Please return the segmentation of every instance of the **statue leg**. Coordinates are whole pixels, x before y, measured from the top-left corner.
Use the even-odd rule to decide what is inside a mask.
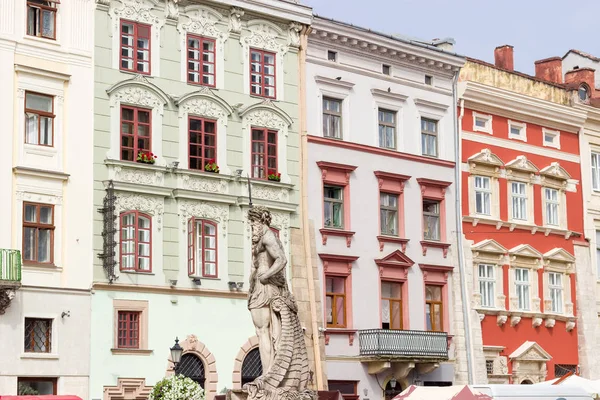
[[[251,312],[252,317],[259,343],[259,351],[263,368],[263,375],[267,372],[271,365],[273,354],[273,347],[270,329],[271,321],[271,311],[269,306],[256,309],[252,309]]]

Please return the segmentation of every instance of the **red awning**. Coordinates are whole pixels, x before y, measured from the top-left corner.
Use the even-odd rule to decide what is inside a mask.
[[[0,395],[0,400],[82,400],[79,396],[66,395],[40,395],[36,396],[32,395],[18,396],[12,396]]]

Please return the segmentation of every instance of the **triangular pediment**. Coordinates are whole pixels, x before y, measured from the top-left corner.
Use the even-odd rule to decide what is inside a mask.
[[[550,165],[544,168],[540,172],[540,174],[556,179],[563,180],[567,180],[571,178],[571,175],[557,162],[552,162]]]
[[[486,148],[468,158],[468,163],[484,164],[502,167],[504,164],[498,156],[491,152],[491,150]]]
[[[415,263],[407,255],[398,250],[395,251],[380,259],[376,259],[375,262],[377,265],[389,267],[397,267],[404,268],[411,267]]]
[[[508,169],[511,169],[533,173],[539,172],[539,169],[532,162],[528,160],[526,156],[521,155],[513,160],[507,163],[505,167]]]
[[[543,254],[543,258],[557,262],[570,263],[574,263],[576,258],[564,249],[560,248],[555,248]]]
[[[540,345],[535,342],[531,341],[525,341],[522,345],[509,355],[510,360],[515,359],[521,361],[536,361],[545,362],[551,360],[551,355],[544,350]]]
[[[472,245],[472,251],[484,253],[505,254],[509,251],[496,241],[492,239],[487,239]]]
[[[541,253],[531,246],[527,244],[522,244],[513,248],[508,251],[510,255],[515,256],[534,258],[542,258],[543,255]]]

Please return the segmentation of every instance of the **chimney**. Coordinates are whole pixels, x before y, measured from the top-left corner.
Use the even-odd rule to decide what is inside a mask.
[[[535,74],[536,78],[546,81],[558,84],[562,84],[562,59],[559,57],[552,57],[545,59],[535,61]]]
[[[565,75],[565,83],[578,85],[582,83],[586,83],[589,88],[591,95],[595,89],[595,70],[591,68],[579,68],[567,72]]]
[[[509,45],[502,45],[504,46],[499,46],[495,48],[494,54],[495,60],[495,66],[499,68],[511,71],[515,70],[514,69],[514,65],[513,46]]]

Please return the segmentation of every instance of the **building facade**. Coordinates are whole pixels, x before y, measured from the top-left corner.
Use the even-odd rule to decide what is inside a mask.
[[[246,219],[249,202],[248,181],[252,184],[252,203],[265,205],[273,212],[272,229],[278,234],[290,259],[292,230],[298,227],[299,133],[298,81],[300,41],[312,16],[310,8],[288,2],[269,0],[260,3],[248,1],[223,2],[130,0],[98,0],[95,15],[96,33],[95,46],[95,161],[94,205],[102,211],[95,214],[94,233],[94,279],[90,397],[94,399],[128,398],[147,395],[155,381],[174,372],[169,350],[177,336],[185,352],[177,371],[204,385],[209,400],[224,389],[238,388],[261,373],[257,342],[246,300],[251,261],[251,231]]]
[[[586,117],[582,110],[572,107],[571,93],[562,85],[513,71],[513,46],[500,46],[495,51],[495,65],[476,60],[469,60],[461,72],[459,87],[459,119],[462,142],[462,195],[463,231],[472,248],[466,263],[473,277],[474,305],[480,316],[483,347],[476,350],[484,352],[488,383],[506,383],[523,384],[541,382],[579,369],[579,330],[593,322],[580,319],[579,286],[590,278],[585,272],[589,264],[589,248],[584,236],[583,198],[580,150],[580,133]],[[474,367],[485,368],[483,364]]]
[[[346,398],[391,398],[412,383],[421,382],[426,385],[449,385],[460,375],[453,363],[460,353],[465,361],[463,319],[457,317],[461,302],[456,246],[455,177],[455,124],[453,104],[453,79],[465,60],[451,51],[451,40],[427,44],[389,36],[315,16],[308,40],[306,75],[309,216],[314,223],[323,309],[320,318],[325,342],[329,390],[340,390]]]
[[[88,229],[93,219],[92,202],[93,162],[92,122],[93,116],[92,20],[93,2],[86,0],[68,1],[8,1],[0,3],[0,72],[2,90],[0,94],[0,115],[3,125],[0,146],[4,150],[0,162],[0,179],[4,187],[0,202],[0,335],[0,393],[8,395],[27,394],[73,394],[88,399],[90,339],[90,301],[92,232]]]

